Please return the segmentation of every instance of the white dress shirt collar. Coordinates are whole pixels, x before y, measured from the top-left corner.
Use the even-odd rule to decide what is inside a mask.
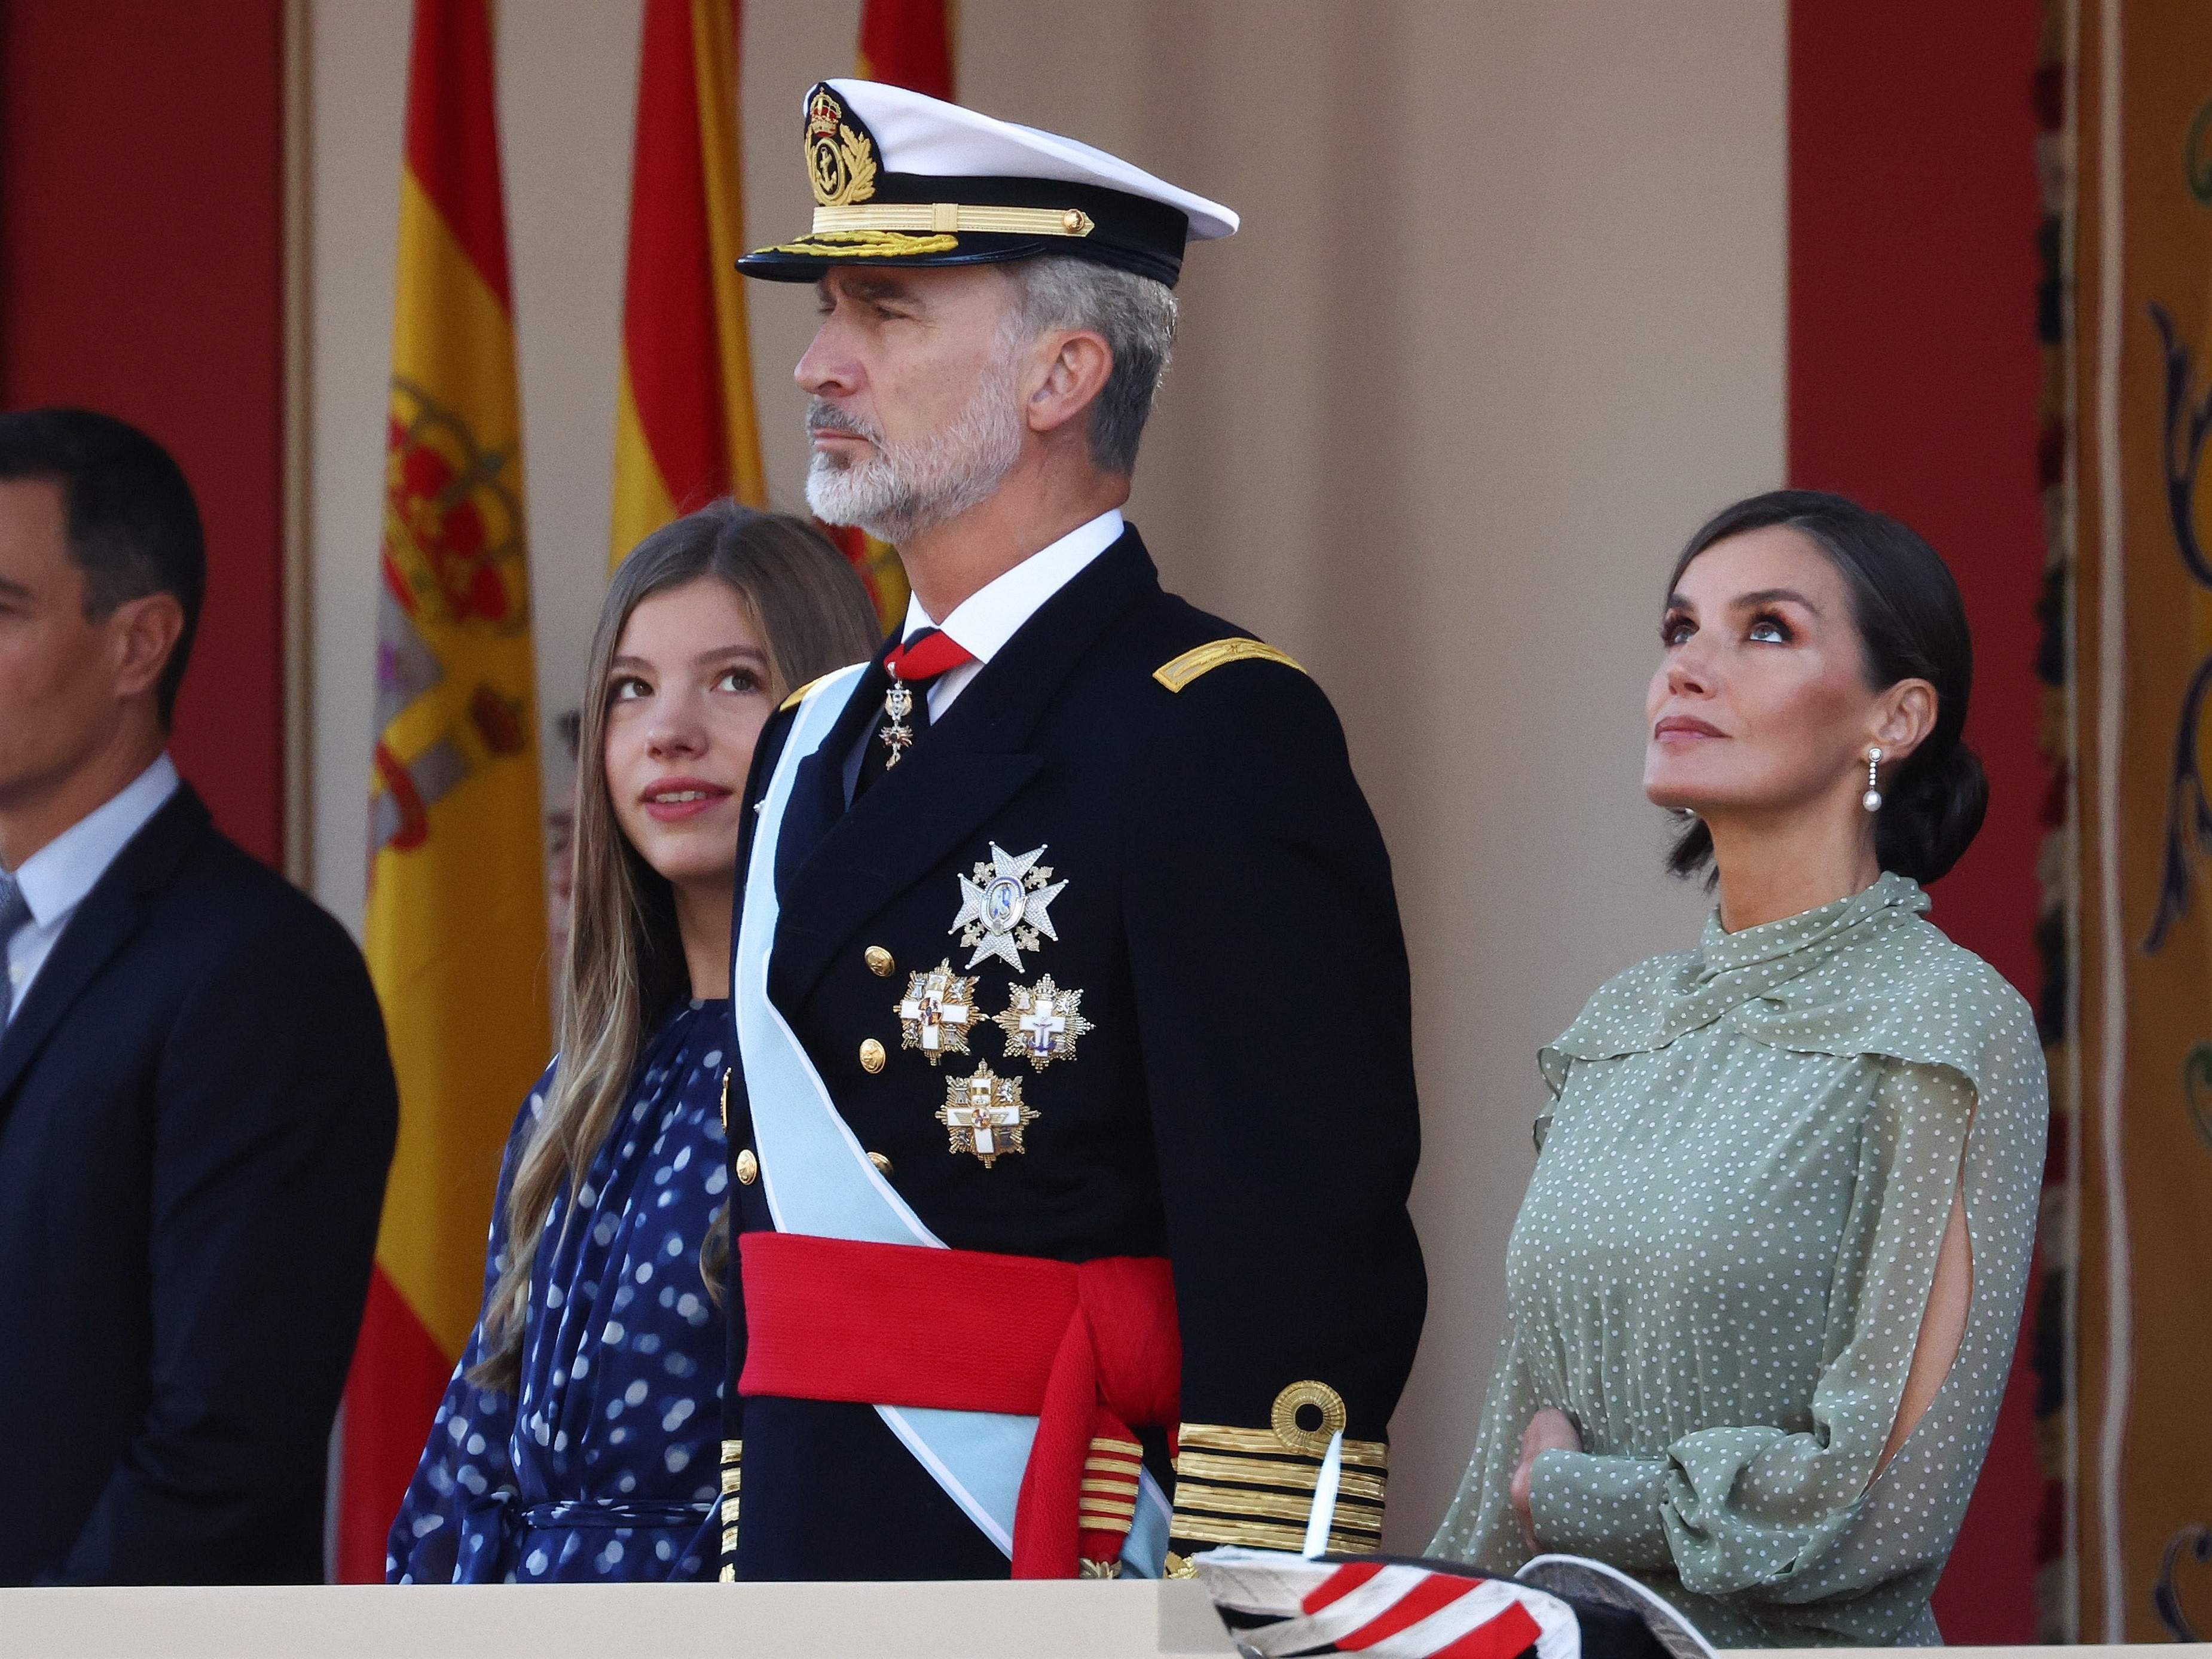
[[[179,787],[180,778],[169,756],[164,752],[128,786],[27,859],[15,876],[36,927],[51,930],[82,901],[127,844]]]
[[[937,625],[982,664],[989,662],[1006,642],[1053,595],[1121,538],[1126,527],[1121,510],[1113,507],[1010,568],[963,601]],[[902,638],[933,624],[917,597],[911,596]]]

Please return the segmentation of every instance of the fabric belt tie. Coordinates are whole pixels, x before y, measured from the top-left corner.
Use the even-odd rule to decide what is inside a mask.
[[[1135,1444],[1132,1428],[1172,1428],[1178,1421],[1181,1351],[1171,1269],[1166,1258],[1109,1257],[1078,1264],[1039,1258],[757,1231],[739,1239],[748,1348],[738,1394],[1036,1416],[1040,1423],[1018,1496],[1012,1577],[1016,1578],[1073,1578],[1083,1559],[1113,1559],[1122,1537],[1081,1524],[1085,1468],[1095,1438]]]

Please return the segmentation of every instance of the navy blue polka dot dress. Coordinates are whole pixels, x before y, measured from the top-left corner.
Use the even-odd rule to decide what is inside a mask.
[[[420,1464],[388,1537],[386,1573],[391,1583],[594,1582],[712,1578],[719,1553],[719,1450],[726,1330],[700,1277],[699,1250],[710,1222],[726,1200],[727,1162],[719,1103],[723,1071],[733,1056],[726,1000],[682,1003],[648,1043],[629,1100],[576,1191],[574,1222],[567,1191],[556,1197],[532,1271],[519,1395],[482,1389],[465,1376],[478,1360],[483,1327],[474,1333],[440,1407]],[[502,1170],[487,1267],[487,1294],[501,1267],[507,1190],[519,1149],[554,1077],[550,1067],[519,1115]]]

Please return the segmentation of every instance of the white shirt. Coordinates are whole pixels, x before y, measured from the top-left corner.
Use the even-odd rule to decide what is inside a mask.
[[[31,984],[74,912],[125,848],[178,789],[181,779],[166,751],[129,785],[35,853],[14,874],[32,918],[0,945],[0,955],[11,984],[10,1018],[23,1007]]]
[[[927,691],[931,720],[939,720],[981,669],[1048,599],[1123,535],[1125,526],[1122,514],[1115,507],[1084,524],[987,584],[934,624],[976,659],[937,678]],[[917,597],[911,596],[902,632],[902,641],[933,624]]]
[[[939,623],[934,623],[913,594],[901,632],[902,641],[933,624],[969,651],[975,659],[936,678],[927,690],[931,723],[940,720],[963,690],[1024,624],[1064,586],[1121,538],[1126,525],[1120,509],[1113,507],[1025,559],[974,593]],[[842,767],[846,801],[852,801],[866,745],[876,738],[866,731]]]

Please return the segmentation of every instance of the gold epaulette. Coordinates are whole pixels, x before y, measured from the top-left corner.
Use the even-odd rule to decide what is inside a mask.
[[[1181,654],[1155,671],[1152,678],[1171,692],[1179,692],[1206,674],[1231,662],[1246,659],[1261,660],[1279,664],[1304,674],[1304,667],[1286,653],[1260,641],[1243,637],[1232,637],[1210,642]]]
[[[1346,1421],[1342,1398],[1325,1385],[1309,1382],[1291,1384],[1277,1398],[1270,1429],[1199,1423],[1183,1423],[1177,1437],[1176,1480],[1171,1535],[1179,1540],[1295,1552],[1301,1551],[1328,1443]],[[1387,1492],[1388,1447],[1384,1443],[1342,1440],[1337,1494],[1329,1536],[1329,1548],[1348,1553],[1379,1550]],[[1310,1428],[1297,1419],[1301,1410],[1318,1411],[1321,1423]]]
[[[798,707],[812,690],[831,676],[824,675],[812,679],[793,692],[780,705],[778,713],[787,712]]]

